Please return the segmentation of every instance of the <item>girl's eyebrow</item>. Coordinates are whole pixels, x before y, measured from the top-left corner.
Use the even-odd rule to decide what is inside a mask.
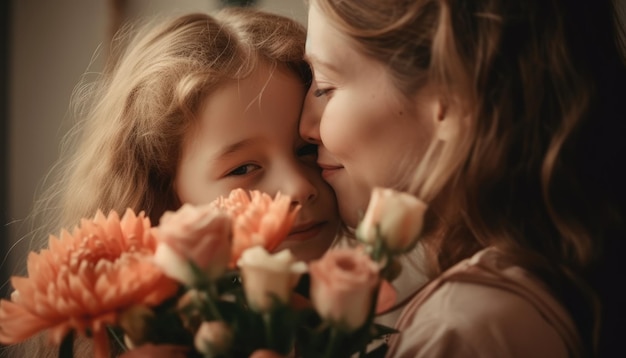
[[[241,150],[242,149],[251,145],[258,141],[258,139],[252,138],[248,138],[241,140],[225,146],[218,151],[214,157],[214,159],[217,159],[228,156]]]

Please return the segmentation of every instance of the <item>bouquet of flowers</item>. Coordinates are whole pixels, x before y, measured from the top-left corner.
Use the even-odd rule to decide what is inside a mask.
[[[257,191],[234,190],[230,195],[203,206],[183,205],[178,211],[165,213],[157,226],[153,226],[143,212],[137,214],[129,209],[121,217],[113,210],[107,216],[99,211],[93,219],[83,219],[73,231],[62,230],[59,236],[50,235],[48,248],[28,255],[28,277],[12,277],[13,292],[10,299],[0,301],[0,343],[14,344],[46,330],[49,343],[59,346],[59,357],[72,357],[74,337],[80,335],[92,338],[96,358],[110,357],[111,338],[124,349],[123,357],[247,357],[259,350],[270,350],[282,356],[323,357],[373,356],[384,354],[382,350],[366,351],[371,340],[396,331],[374,323],[375,313],[395,299],[386,288],[398,271],[393,257],[413,247],[421,230],[425,205],[413,196],[378,187],[373,193],[368,209],[356,232],[360,244],[330,250],[321,258],[308,264],[298,261],[288,250],[273,252],[290,230],[299,208],[293,208],[289,197],[278,194],[273,198]]]

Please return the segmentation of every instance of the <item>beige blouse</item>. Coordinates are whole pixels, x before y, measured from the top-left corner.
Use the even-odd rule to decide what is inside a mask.
[[[543,284],[523,269],[505,262],[501,253],[496,248],[488,248],[478,253],[470,259],[461,262],[430,283],[405,306],[395,326],[401,332],[390,337],[387,357],[574,357],[582,355],[582,350],[579,336],[571,318],[559,302],[554,299]]]

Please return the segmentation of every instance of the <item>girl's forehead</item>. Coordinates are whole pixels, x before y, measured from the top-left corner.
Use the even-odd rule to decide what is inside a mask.
[[[298,137],[298,124],[305,93],[305,87],[301,79],[296,75],[288,71],[266,65],[262,65],[249,76],[243,79],[226,82],[207,95],[198,115],[198,123],[191,131],[190,136],[200,138],[202,142],[212,143],[217,153],[223,151],[224,147],[247,139],[282,140],[289,138],[293,140]]]

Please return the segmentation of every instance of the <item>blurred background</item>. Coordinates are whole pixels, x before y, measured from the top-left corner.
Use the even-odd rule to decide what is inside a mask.
[[[210,12],[226,6],[244,5],[252,6],[294,18],[303,23],[307,22],[305,0],[53,0],[0,0],[0,213],[0,295],[5,298],[9,290],[8,277],[22,269],[30,241],[25,235],[32,229],[27,219],[46,174],[58,157],[61,139],[71,125],[70,99],[72,92],[84,75],[101,71],[111,36],[121,24],[142,17],[195,11]]]

